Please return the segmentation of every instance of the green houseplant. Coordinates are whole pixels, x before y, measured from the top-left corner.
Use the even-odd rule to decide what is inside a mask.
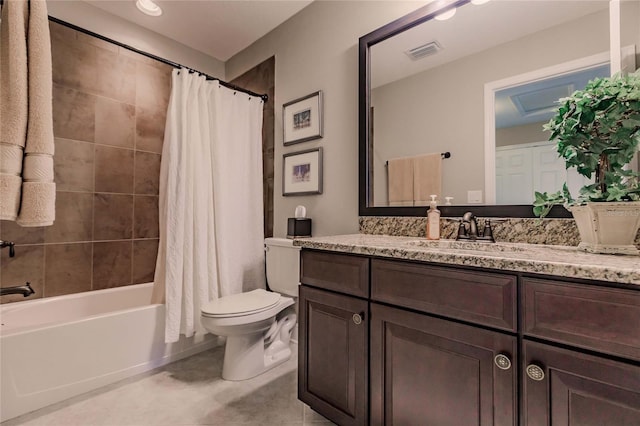
[[[549,140],[555,141],[559,156],[564,158],[567,169],[575,167],[578,173],[590,179],[594,177],[594,183],[583,186],[575,199],[569,192],[566,183],[560,191],[551,194],[535,192],[534,214],[542,218],[547,215],[553,205],[562,204],[572,212],[578,226],[581,238],[580,248],[591,252],[638,254],[633,242],[640,223],[640,192],[639,175],[626,167],[637,152],[640,141],[640,70],[630,75],[595,79],[589,82],[585,88],[559,100],[560,105],[555,116],[544,126],[544,130],[551,132]],[[617,235],[623,236],[622,241],[611,239]],[[606,229],[605,225],[611,225],[613,229]]]

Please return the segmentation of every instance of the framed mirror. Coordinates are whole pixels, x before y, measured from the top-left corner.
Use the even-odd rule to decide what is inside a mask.
[[[505,156],[513,163],[519,161],[516,150],[532,158],[542,151],[546,157],[557,157],[541,126],[551,118],[555,100],[579,89],[592,77],[609,75],[609,1],[589,0],[570,2],[528,0],[516,1],[447,0],[433,2],[360,38],[359,45],[359,215],[364,216],[425,216],[429,198],[415,195],[409,202],[397,197],[397,183],[402,181],[393,170],[394,161],[425,156],[439,157],[437,174],[428,178],[438,180],[439,209],[444,217],[457,217],[470,210],[478,216],[509,217],[534,217],[531,204],[535,190],[549,191],[561,179],[574,179],[563,174],[563,167],[553,166],[556,181],[549,182],[546,166],[528,165],[518,178],[500,176]],[[572,217],[562,206],[556,206],[548,217]],[[505,184],[511,184],[511,193],[503,194]],[[450,197],[451,205],[445,205],[445,197]]]

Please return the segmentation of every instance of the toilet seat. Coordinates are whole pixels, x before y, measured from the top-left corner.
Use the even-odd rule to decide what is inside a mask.
[[[272,292],[261,289],[257,289],[249,292],[236,294],[224,297],[211,301],[203,306],[201,309],[202,316],[214,318],[245,316],[265,311],[275,306],[280,301],[281,297],[279,293]]]

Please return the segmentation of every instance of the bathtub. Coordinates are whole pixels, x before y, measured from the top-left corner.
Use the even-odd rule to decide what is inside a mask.
[[[216,336],[199,334],[190,338],[182,337],[177,343],[164,344],[165,305],[150,305],[152,283],[130,286],[0,305],[0,422],[163,365],[221,344]]]

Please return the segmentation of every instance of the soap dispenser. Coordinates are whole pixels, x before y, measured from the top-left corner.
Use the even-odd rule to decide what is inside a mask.
[[[430,207],[427,212],[427,224],[426,235],[427,239],[434,240],[440,240],[440,217],[441,213],[437,208],[437,203],[436,199],[437,195],[430,195],[431,199],[430,203]]]

